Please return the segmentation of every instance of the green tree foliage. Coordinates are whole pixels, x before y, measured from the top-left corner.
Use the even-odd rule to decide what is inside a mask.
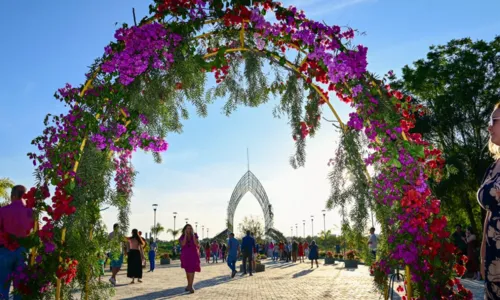
[[[177,235],[181,234],[182,229],[178,229],[174,230],[172,229],[168,229],[167,232],[168,233],[172,235],[173,236],[173,240],[175,240]]]
[[[262,242],[262,239],[264,235],[264,228],[261,222],[258,218],[252,216],[250,217],[244,217],[243,221],[238,225],[238,229],[240,233],[241,236],[245,236],[247,230],[253,233],[255,235],[253,235],[257,242]]]
[[[152,236],[157,237],[160,233],[165,231],[165,228],[159,223],[157,223],[156,226],[152,226],[151,228],[151,232]]]
[[[0,203],[0,206],[3,206],[7,204],[10,199],[10,189],[14,186],[14,182],[8,178],[0,178],[0,198],[6,199],[5,200],[5,202]]]
[[[490,42],[473,41],[469,38],[452,40],[445,45],[432,46],[426,58],[414,62],[412,66],[404,66],[402,79],[393,83],[415,96],[414,100],[428,109],[428,114],[418,119],[415,131],[423,134],[424,138],[439,146],[444,153],[449,175],[440,182],[432,185],[433,190],[437,197],[442,200],[444,212],[450,218],[452,223],[470,224],[476,231],[480,228],[481,213],[476,198],[476,192],[486,169],[493,161],[487,150],[488,134],[486,129],[493,106],[500,101],[499,91],[500,87],[500,35]]]

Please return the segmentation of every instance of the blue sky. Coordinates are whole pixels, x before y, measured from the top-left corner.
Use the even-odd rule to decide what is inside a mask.
[[[316,138],[309,141],[306,167],[299,170],[291,169],[287,158],[295,151],[286,119],[274,119],[271,112],[277,102],[273,101],[259,108],[241,108],[228,118],[221,114],[222,101],[210,106],[208,118],[202,119],[192,114],[191,119],[185,122],[184,134],[168,136],[170,147],[161,165],[155,164],[150,156],[141,153],[135,154],[134,163],[139,173],[132,202],[131,226],[146,231],[153,224],[151,204],[159,203],[157,218],[166,228],[173,228],[172,212],[178,212],[177,228],[187,217],[191,223],[198,222],[200,233],[202,224],[210,229],[210,236],[224,228],[227,204],[234,187],[246,170],[246,147],[250,148],[250,168],[261,181],[275,210],[275,227],[288,235],[297,222],[302,233],[302,220],[306,219],[306,232],[311,233],[310,215],[314,215],[314,233],[323,229],[321,212],[329,193],[327,162],[334,152],[337,134],[332,127],[325,123]],[[25,154],[34,150],[30,143],[33,138],[42,133],[44,114],[61,112],[65,109],[51,95],[67,82],[77,85],[83,82],[87,68],[103,51],[105,45],[112,39],[118,23],[132,23],[132,6],[139,20],[147,13],[148,2],[136,0],[78,1],[21,1],[7,0],[0,2],[0,27],[4,29],[0,58],[2,70],[0,74],[0,137],[4,145],[0,149],[0,177],[9,177],[19,184],[31,185],[33,168]],[[443,44],[452,39],[465,37],[490,40],[498,33],[500,4],[497,0],[471,1],[332,0],[282,1],[304,9],[311,19],[322,20],[332,25],[350,26],[366,34],[355,40],[369,47],[369,71],[381,74],[393,69],[397,74],[401,67],[425,56],[430,45]],[[236,212],[236,224],[246,215],[262,216],[261,209],[252,195],[245,195]],[[326,227],[335,231],[340,222],[337,211],[327,212]],[[116,211],[109,209],[103,216],[108,227],[116,221]],[[349,112],[348,106],[333,102],[345,121]],[[323,115],[331,119],[330,112]]]

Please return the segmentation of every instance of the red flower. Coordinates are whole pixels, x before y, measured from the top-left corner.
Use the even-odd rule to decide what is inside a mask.
[[[465,266],[459,264],[455,264],[454,268],[458,276],[463,276],[466,270]]]

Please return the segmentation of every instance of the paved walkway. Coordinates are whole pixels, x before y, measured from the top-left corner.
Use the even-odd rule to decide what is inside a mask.
[[[229,278],[230,271],[225,263],[209,264],[202,263],[202,272],[195,275],[195,286],[196,292],[190,295],[184,291],[186,284],[185,274],[177,262],[167,266],[158,266],[154,273],[144,273],[143,283],[128,284],[130,280],[126,276],[126,271],[120,271],[118,278],[118,284],[114,299],[136,299],[140,300],[159,299],[236,299],[240,300],[247,299],[257,300],[262,299],[302,299],[334,299],[343,300],[360,299],[367,300],[384,298],[373,289],[373,277],[369,276],[368,267],[361,266],[356,270],[345,270],[342,263],[335,265],[322,265],[318,268],[310,269],[310,264],[275,263],[266,259],[266,272],[256,273],[253,277],[242,276],[239,272],[234,279]],[[476,292],[474,299],[482,299],[481,284],[464,280],[464,284]]]

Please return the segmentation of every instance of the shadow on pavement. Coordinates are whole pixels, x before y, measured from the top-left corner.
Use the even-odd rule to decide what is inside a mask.
[[[314,271],[314,269],[310,269],[308,270],[304,270],[294,274],[293,275],[292,277],[295,278],[301,277],[309,274]]]
[[[185,287],[177,287],[161,291],[153,292],[139,296],[135,296],[130,298],[122,298],[122,300],[130,300],[134,299],[139,300],[146,300],[162,298],[167,299],[184,295],[191,295],[185,291]],[[239,280],[239,276],[232,279],[229,275],[224,275],[209,279],[200,281],[194,283],[194,289],[197,290],[222,284],[230,281]]]

